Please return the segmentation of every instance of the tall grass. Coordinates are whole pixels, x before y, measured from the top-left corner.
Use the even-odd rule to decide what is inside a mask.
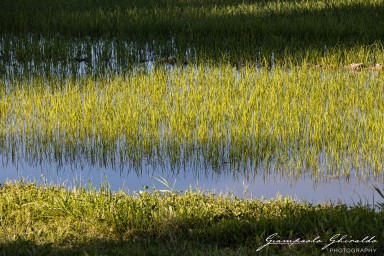
[[[314,176],[329,175],[348,175],[356,170],[359,176],[369,174],[380,175],[383,167],[384,124],[383,79],[381,73],[366,71],[356,74],[344,69],[326,71],[303,67],[288,69],[278,66],[272,71],[252,66],[246,66],[238,70],[227,64],[212,65],[207,64],[176,68],[155,68],[151,73],[139,73],[129,76],[116,76],[109,79],[89,77],[78,80],[56,81],[52,78],[48,83],[36,75],[29,83],[15,79],[10,86],[0,85],[0,123],[1,149],[7,162],[23,158],[38,162],[45,159],[61,162],[73,162],[80,159],[91,164],[122,166],[129,163],[136,166],[144,162],[156,163],[171,163],[175,168],[191,162],[200,168],[206,165],[218,170],[246,168],[258,169],[263,166],[268,170],[288,170],[290,175],[298,175],[305,170],[311,171]]]
[[[259,68],[270,68],[275,65],[289,69],[303,66],[336,69],[347,67],[352,63],[363,63],[367,68],[379,63],[384,63],[384,47],[381,41],[368,45],[356,45],[352,47],[346,47],[341,45],[329,46],[324,45],[314,46],[308,45],[300,49],[280,48],[272,49],[269,44],[249,49],[245,48],[240,52],[233,51],[231,47],[225,49],[215,48],[202,48],[193,44],[183,45],[174,38],[166,40],[154,41],[142,43],[138,41],[112,38],[63,38],[57,37],[47,38],[30,34],[19,36],[8,35],[0,35],[0,77],[7,82],[14,79],[23,78],[28,81],[35,76],[43,76],[47,81],[51,78],[65,80],[70,77],[75,78],[86,75],[92,75],[98,77],[110,77],[116,75],[128,76],[134,73],[150,71],[154,66],[190,65],[196,64],[203,65],[207,63],[214,64],[230,64],[238,68],[247,65],[253,65]]]
[[[261,47],[269,47],[269,50],[282,50],[286,48],[293,50],[305,48],[309,45],[320,46],[333,46],[340,44],[348,47],[356,45],[366,45],[382,40],[384,32],[384,22],[380,17],[384,16],[384,4],[381,0],[305,1],[257,1],[253,0],[245,1],[214,0],[196,1],[186,1],[182,0],[170,1],[147,1],[143,0],[127,1],[120,0],[106,1],[101,0],[97,1],[82,0],[56,1],[41,0],[32,2],[25,0],[12,1],[4,0],[0,4],[0,33],[23,34],[27,33],[42,34],[46,36],[53,36],[60,35],[72,37],[82,36],[103,37],[119,37],[130,40],[149,42],[153,40],[168,39],[173,36],[184,46],[190,44],[201,47],[207,55],[213,49],[228,50],[238,54],[248,52],[250,56],[253,49]]]
[[[26,158],[32,163],[39,163],[45,159],[60,164],[81,161],[94,165],[132,166],[136,168],[147,162],[154,164],[169,163],[175,168],[189,164],[195,168],[275,170],[285,169],[288,175],[300,175],[302,171],[309,171],[314,175],[349,175],[356,171],[360,177],[370,173],[379,176],[383,163],[383,87],[381,71],[370,72],[368,68],[384,62],[382,38],[384,31],[383,17],[384,7],[382,1],[230,1],[226,0],[216,1],[86,1],[4,1],[0,3],[0,152],[5,162],[14,162]],[[351,63],[363,63],[366,68],[360,73],[353,73],[348,69]]]

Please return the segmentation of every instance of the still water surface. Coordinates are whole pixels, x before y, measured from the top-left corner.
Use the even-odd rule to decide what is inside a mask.
[[[123,189],[129,193],[142,190],[146,187],[160,189],[170,189],[159,181],[164,178],[174,190],[200,189],[218,194],[223,193],[230,193],[242,198],[275,198],[280,195],[289,196],[295,199],[312,203],[334,203],[341,202],[350,205],[358,203],[373,204],[380,200],[371,183],[355,179],[352,174],[348,180],[344,177],[320,180],[315,180],[307,175],[303,175],[299,178],[282,177],[277,174],[265,175],[261,172],[255,175],[239,173],[235,176],[228,174],[200,173],[196,172],[184,171],[177,174],[160,170],[154,170],[149,167],[141,173],[115,171],[110,168],[86,167],[81,169],[64,166],[58,170],[53,166],[46,164],[42,167],[32,167],[25,164],[2,166],[0,173],[0,182],[2,183],[6,180],[19,180],[36,181],[41,184],[45,182],[64,185],[70,188],[76,183],[85,185],[89,182],[98,188],[107,180],[112,191]]]

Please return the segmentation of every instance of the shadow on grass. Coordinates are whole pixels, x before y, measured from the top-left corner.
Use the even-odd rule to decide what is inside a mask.
[[[269,216],[263,216],[256,220],[251,218],[239,216],[235,217],[229,215],[217,216],[211,221],[196,219],[185,221],[177,220],[166,229],[162,230],[161,235],[151,235],[145,231],[126,237],[122,232],[116,239],[80,238],[85,243],[69,237],[67,244],[61,245],[46,243],[38,243],[20,238],[14,241],[0,244],[0,254],[5,256],[10,255],[134,255],[290,255],[294,254],[307,255],[320,255],[329,254],[329,249],[344,248],[365,248],[372,251],[369,255],[381,255],[384,250],[384,228],[382,224],[384,217],[384,212],[375,212],[371,209],[363,207],[354,207],[348,210],[345,206],[337,206],[333,207],[311,207],[307,209],[302,208],[298,211],[284,207],[280,210],[287,213],[281,218]],[[258,251],[259,248],[266,244],[266,238],[277,232],[276,239],[304,240],[313,240],[319,235],[320,243],[309,242],[290,246],[286,245],[268,245]],[[331,245],[326,249],[322,249],[325,245],[330,244],[332,237],[339,234],[340,239],[344,234],[349,239],[360,240],[366,237],[372,238],[373,243],[338,243]]]
[[[335,4],[319,2],[314,2],[310,8],[307,1],[233,1],[197,1],[123,1],[119,0],[111,1],[37,1],[32,4],[22,4],[27,0],[19,1],[4,0],[0,5],[0,32],[5,33],[41,33],[47,35],[54,35],[58,33],[69,36],[116,36],[136,40],[149,41],[153,39],[168,39],[172,36],[176,38],[178,42],[195,46],[209,54],[213,49],[224,52],[229,51],[250,54],[261,48],[266,48],[278,51],[283,49],[296,50],[306,48],[310,45],[319,46],[332,46],[340,44],[347,47],[351,46],[371,44],[384,38],[384,15],[384,3],[376,3],[372,1]],[[18,9],[17,15],[13,12]]]

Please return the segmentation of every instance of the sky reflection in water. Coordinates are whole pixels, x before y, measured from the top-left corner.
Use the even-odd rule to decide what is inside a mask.
[[[58,170],[54,167],[46,164],[41,167],[31,167],[25,164],[16,166],[10,165],[1,167],[0,176],[0,184],[7,180],[19,180],[22,178],[28,181],[36,181],[43,184],[43,176],[49,183],[58,184],[64,184],[68,187],[72,186],[76,183],[86,184],[90,182],[99,189],[101,184],[107,180],[112,190],[117,191],[122,188],[129,193],[136,191],[145,190],[145,186],[158,189],[169,189],[156,179],[160,179],[164,178],[175,190],[186,190],[190,188],[195,189],[197,187],[203,190],[208,190],[217,194],[230,192],[241,198],[246,197],[259,198],[264,197],[268,199],[275,198],[279,194],[303,201],[307,201],[311,203],[336,202],[340,201],[349,205],[357,203],[370,204],[376,203],[379,198],[370,182],[359,181],[352,176],[348,181],[343,176],[339,179],[330,179],[326,181],[315,181],[310,177],[304,175],[297,179],[282,178],[276,174],[276,176],[258,174],[248,180],[243,174],[239,174],[235,177],[228,174],[213,174],[207,175],[185,171],[175,174],[169,172],[147,168],[140,174],[133,171],[129,172],[120,172],[105,168],[86,167],[82,169],[65,166]]]

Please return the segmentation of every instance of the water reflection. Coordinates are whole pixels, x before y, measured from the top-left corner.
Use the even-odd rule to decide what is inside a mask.
[[[262,172],[253,176],[248,173],[222,174],[183,171],[179,173],[173,173],[158,169],[153,169],[149,167],[142,173],[130,172],[119,172],[106,168],[85,167],[76,169],[69,166],[64,166],[59,171],[53,166],[46,163],[39,167],[32,167],[24,164],[4,166],[0,174],[0,182],[2,183],[6,180],[19,180],[36,181],[42,185],[45,181],[49,184],[64,185],[70,188],[77,184],[87,185],[91,183],[98,188],[107,181],[113,191],[124,190],[130,193],[145,190],[145,187],[160,189],[170,189],[157,180],[165,179],[174,190],[181,191],[198,188],[218,194],[231,193],[241,198],[275,198],[279,196],[289,196],[295,199],[312,203],[344,203],[350,205],[360,203],[374,205],[378,197],[371,183],[359,180],[352,176],[348,179],[344,177],[319,180],[315,181],[307,175],[303,175],[299,178],[284,177],[279,174],[272,174],[266,175]]]
[[[196,49],[189,47],[182,49],[178,49],[175,44],[174,39],[164,42],[139,43],[130,41],[111,39],[99,39],[97,40],[89,38],[77,39],[70,39],[52,38],[48,39],[31,35],[24,37],[20,37],[8,35],[2,35],[0,39],[0,75],[8,86],[16,78],[23,78],[28,81],[32,80],[35,76],[41,76],[45,78],[48,83],[51,78],[63,81],[74,78],[79,79],[87,76],[104,77],[111,77],[117,75],[132,75],[142,72],[148,73],[153,69],[155,65],[164,65],[169,68],[186,64],[196,62],[197,56]]]

